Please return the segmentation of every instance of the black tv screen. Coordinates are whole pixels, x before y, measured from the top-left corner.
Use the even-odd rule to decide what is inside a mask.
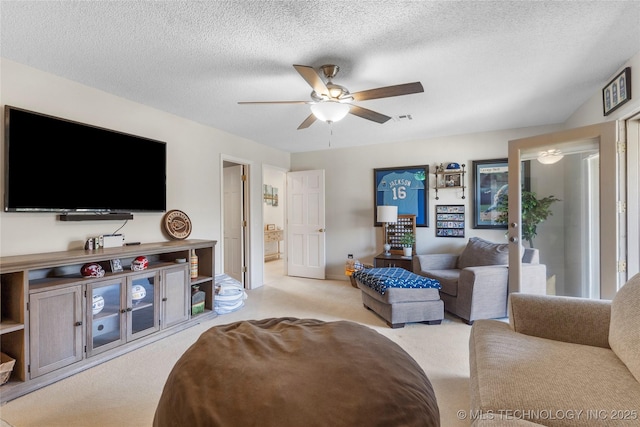
[[[85,212],[112,212],[117,213],[140,212],[164,212],[166,208],[166,143],[25,110],[5,105],[5,156],[4,211]]]

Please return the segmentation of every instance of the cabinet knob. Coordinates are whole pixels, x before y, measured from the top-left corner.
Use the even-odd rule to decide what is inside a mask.
[[[132,308],[131,307],[127,307],[126,311],[129,312],[133,311],[132,310]]]
[[[82,324],[82,321],[79,321],[75,323],[75,326],[82,326],[83,322]]]
[[[163,298],[162,299],[163,302],[168,300],[167,297],[165,297]]]
[[[124,314],[124,312],[125,314],[127,310],[125,309],[121,309],[120,312]]]

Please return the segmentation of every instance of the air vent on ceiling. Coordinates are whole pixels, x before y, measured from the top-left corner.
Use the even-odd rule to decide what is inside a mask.
[[[412,115],[410,114],[405,114],[403,115],[393,116],[394,121],[398,122],[412,120]]]

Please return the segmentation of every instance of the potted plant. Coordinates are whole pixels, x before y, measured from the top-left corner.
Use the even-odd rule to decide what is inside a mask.
[[[414,233],[410,232],[407,232],[402,235],[399,241],[399,242],[403,247],[403,254],[408,257],[412,255],[412,251],[413,245],[415,242],[415,237]]]
[[[530,247],[533,248],[533,239],[537,234],[537,226],[553,214],[551,207],[553,203],[561,200],[552,195],[539,199],[535,192],[526,191],[522,191],[522,238],[529,242]],[[506,193],[500,201],[496,209],[501,213],[496,219],[497,223],[508,224],[508,197]]]

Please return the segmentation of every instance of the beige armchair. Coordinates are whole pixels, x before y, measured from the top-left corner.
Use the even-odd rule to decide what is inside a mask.
[[[440,297],[444,302],[445,310],[461,318],[469,324],[478,319],[507,318],[508,282],[508,244],[499,244],[473,237],[460,255],[452,254],[437,254],[417,255],[414,259],[414,272],[423,276],[438,280],[441,284]],[[546,266],[539,263],[539,253],[537,249],[523,249],[522,281],[520,293],[546,294]]]

